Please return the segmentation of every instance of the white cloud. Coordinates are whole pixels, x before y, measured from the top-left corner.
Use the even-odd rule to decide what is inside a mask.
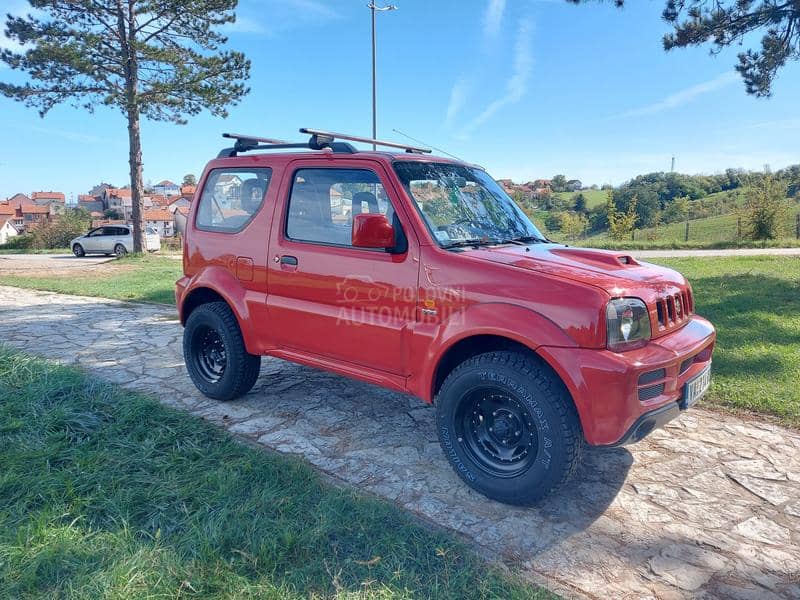
[[[739,75],[735,72],[730,71],[723,74],[715,78],[680,91],[670,95],[658,102],[625,112],[612,118],[621,118],[653,114],[682,106],[691,102],[698,97],[728,86],[739,80]]]
[[[461,135],[465,137],[472,131],[486,122],[499,111],[507,106],[515,104],[521,100],[527,92],[533,61],[530,38],[531,36],[532,24],[529,19],[524,19],[520,23],[517,33],[514,51],[513,71],[511,77],[507,80],[504,95],[490,103],[479,115],[464,128]]]
[[[487,39],[495,38],[499,32],[505,8],[505,0],[489,0],[484,17],[484,34]]]
[[[461,111],[465,103],[470,86],[469,80],[463,76],[456,81],[451,90],[450,96],[445,119],[445,125],[450,126]]]

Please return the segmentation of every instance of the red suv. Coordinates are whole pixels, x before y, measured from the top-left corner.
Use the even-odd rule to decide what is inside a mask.
[[[479,166],[427,155],[428,150],[304,128],[311,140],[300,144],[226,133],[237,141],[206,166],[189,214],[183,259],[184,275],[177,283],[176,297],[184,332],[184,354],[189,375],[203,395],[229,401],[249,392],[258,377],[262,354],[317,367],[416,396],[435,405],[438,435],[447,459],[466,484],[499,501],[528,505],[569,479],[578,465],[583,445],[614,446],[636,442],[695,403],[708,390],[715,328],[696,314],[691,285],[676,271],[638,261],[623,252],[573,248],[547,240],[494,180]],[[391,147],[391,152],[360,151],[343,139]]]

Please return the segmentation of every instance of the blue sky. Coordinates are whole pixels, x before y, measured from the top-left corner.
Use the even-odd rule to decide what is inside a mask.
[[[562,0],[394,0],[400,10],[379,15],[379,137],[403,139],[395,128],[486,168],[497,178],[527,180],[562,173],[589,183],[618,183],[644,172],[667,169],[674,154],[679,172],[710,173],[732,167],[776,169],[800,161],[800,64],[794,62],[780,73],[771,99],[749,98],[733,69],[736,49],[711,57],[706,47],[664,53],[660,38],[669,28],[659,17],[663,1],[632,2],[623,10],[592,4],[577,7]],[[367,135],[371,132],[370,23],[367,0],[240,0],[239,21],[229,29],[230,45],[245,52],[252,60],[251,93],[223,120],[206,114],[192,118],[186,126],[147,122],[143,123],[144,180],[179,179],[186,173],[198,173],[223,145],[220,132],[231,131],[298,139],[297,128],[307,126]],[[123,116],[105,108],[91,114],[66,106],[56,108],[45,118],[8,99],[0,98],[0,198],[40,189],[82,193],[101,180],[124,186],[128,179],[127,136]],[[21,12],[22,0],[2,0],[4,11]],[[0,67],[0,81],[16,78],[11,70]]]

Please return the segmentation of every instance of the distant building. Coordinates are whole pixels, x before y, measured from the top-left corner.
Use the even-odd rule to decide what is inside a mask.
[[[153,193],[169,197],[170,196],[175,196],[181,194],[180,186],[168,180],[164,180],[153,186],[152,191]]]
[[[0,214],[0,245],[6,244],[10,238],[17,236],[20,232],[13,223],[13,217],[10,215]]]
[[[63,192],[46,191],[41,191],[37,192],[32,192],[30,199],[37,205],[44,205],[56,202],[63,204],[65,204],[65,196]]]
[[[173,214],[166,210],[160,209],[144,210],[144,218],[146,226],[153,227],[158,233],[161,238],[169,237],[173,237],[175,233],[175,227]]]

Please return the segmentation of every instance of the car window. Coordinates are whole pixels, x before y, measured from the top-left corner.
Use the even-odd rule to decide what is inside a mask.
[[[290,197],[286,229],[286,235],[293,240],[351,246],[352,224],[353,215],[361,213],[378,213],[386,215],[392,222],[394,218],[394,210],[378,177],[373,171],[364,169],[300,169],[295,174]]]
[[[92,237],[99,236],[103,234],[103,228],[95,228],[97,229],[90,230],[86,235],[86,237]]]
[[[117,228],[115,227],[103,227],[101,235],[106,236],[112,236],[117,235]]]
[[[199,229],[224,232],[236,232],[241,230],[251,221],[262,205],[271,179],[272,170],[268,168],[257,168],[255,169],[216,169],[211,172],[206,180],[197,211],[196,224]]]

